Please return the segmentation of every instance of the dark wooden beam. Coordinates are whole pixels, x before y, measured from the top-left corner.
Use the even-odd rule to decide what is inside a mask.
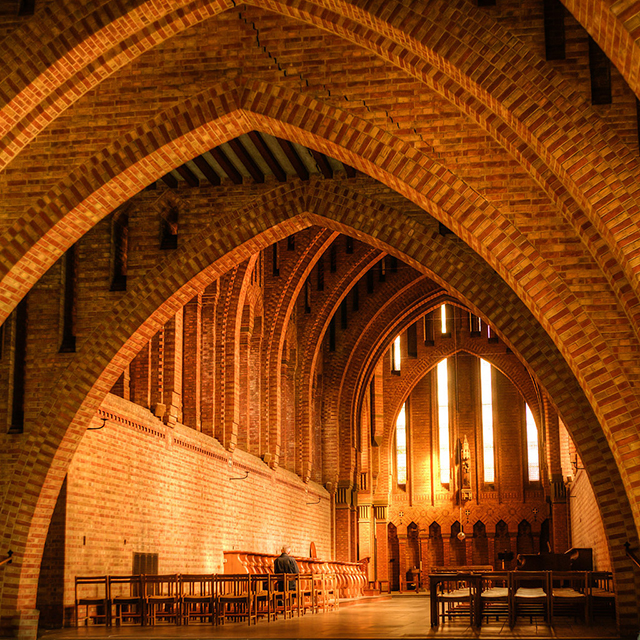
[[[243,184],[242,176],[229,159],[222,149],[218,147],[210,150],[211,155],[222,168],[234,184]]]
[[[318,165],[319,168],[325,178],[329,179],[333,178],[333,170],[327,158],[324,154],[317,151],[310,149],[311,152]]]
[[[291,142],[287,140],[279,138],[275,138],[281,146],[285,154],[295,170],[299,178],[304,181],[309,180],[309,174],[306,168],[297,153]]]
[[[544,23],[546,60],[563,60],[566,58],[565,45],[565,25],[564,21],[565,15],[565,10],[563,5],[560,0],[544,0]]]
[[[611,91],[611,75],[610,62],[606,55],[600,48],[593,39],[589,35],[589,62],[591,81],[591,92],[592,104],[596,105],[611,104],[612,100]]]
[[[242,144],[240,140],[236,138],[229,141],[228,144],[241,162],[255,181],[257,183],[264,183],[265,178],[264,174]]]
[[[214,170],[209,164],[203,156],[198,156],[193,159],[193,161],[205,177],[211,184],[215,186],[220,186],[221,182],[220,178]]]
[[[250,139],[269,167],[273,173],[280,182],[286,182],[287,178],[286,173],[277,160],[270,149],[264,141],[259,132],[253,131],[247,134]]]
[[[164,183],[168,186],[173,189],[177,188],[178,186],[178,180],[170,173],[167,174],[161,178]]]
[[[187,165],[182,165],[175,168],[178,172],[185,180],[191,187],[199,187],[199,180],[195,174],[191,170]]]

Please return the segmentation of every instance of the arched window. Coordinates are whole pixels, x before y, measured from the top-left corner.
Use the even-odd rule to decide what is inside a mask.
[[[486,361],[481,358],[480,363],[482,429],[484,482],[492,484],[495,480],[495,466],[494,443],[492,395],[491,374],[491,365]]]
[[[442,484],[448,484],[450,481],[450,453],[449,430],[449,403],[448,380],[448,368],[447,359],[443,359],[437,366],[437,385],[438,407],[439,445],[440,469],[440,479]]]
[[[407,431],[406,408],[406,404],[402,404],[396,423],[396,454],[397,476],[397,481],[398,485],[405,485],[407,481]]]
[[[528,478],[530,482],[540,481],[539,455],[538,432],[536,424],[532,413],[527,403],[525,407],[526,419],[527,458],[528,462]]]

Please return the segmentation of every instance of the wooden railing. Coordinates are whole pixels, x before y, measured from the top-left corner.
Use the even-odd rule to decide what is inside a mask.
[[[313,558],[303,558],[295,557],[301,573],[320,574],[335,574],[341,599],[350,599],[364,596],[363,590],[368,583],[367,576],[361,564],[341,561],[326,561]],[[224,573],[235,574],[241,573],[256,574],[273,573],[274,560],[278,555],[246,551],[224,551]]]
[[[640,568],[640,560],[633,550],[631,550],[630,546],[631,546],[629,542],[625,542],[624,544],[626,555],[633,561],[636,566]]]

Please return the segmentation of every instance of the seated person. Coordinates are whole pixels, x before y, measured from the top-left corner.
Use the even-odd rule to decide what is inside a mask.
[[[274,560],[274,573],[277,574],[285,573],[292,574],[299,574],[299,569],[295,559],[290,556],[290,549],[287,545],[283,546],[281,555]],[[296,581],[294,580],[289,581],[289,589],[294,590],[296,586]],[[284,584],[279,583],[278,588],[282,588]]]

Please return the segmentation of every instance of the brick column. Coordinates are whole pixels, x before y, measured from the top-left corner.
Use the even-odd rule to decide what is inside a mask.
[[[183,424],[197,430],[201,430],[201,350],[202,338],[201,334],[202,320],[202,294],[198,294],[184,307],[183,328],[183,359],[184,363],[182,387],[183,395]]]
[[[151,399],[150,395],[151,385],[151,371],[150,364],[151,342],[147,343],[133,360],[130,365],[131,387],[131,401],[146,408],[151,408]]]
[[[399,591],[401,592],[406,591],[407,556],[407,526],[403,524],[399,524],[397,530],[399,551],[398,555],[399,573]]]
[[[420,531],[419,536],[420,560],[420,575],[421,589],[424,590],[429,588],[429,580],[428,576],[429,572],[430,560],[429,536],[428,531]]]
[[[239,391],[238,436],[238,446],[244,450],[249,452],[249,416],[251,404],[250,379],[252,374],[251,367],[252,325],[250,314],[245,312],[243,319],[240,336]]]
[[[501,567],[495,565],[495,534],[487,532],[488,546],[488,559],[490,564],[494,565],[494,570],[500,569]]]
[[[388,526],[387,517],[388,519],[388,505],[374,505],[375,529],[375,580],[380,581],[390,581],[389,570]]]
[[[358,531],[359,553],[358,561],[369,557],[367,581],[371,581],[375,579],[373,572],[374,571],[373,558],[374,551],[373,544],[373,533],[372,516],[373,512],[371,504],[358,504]]]
[[[156,417],[163,418],[166,411],[166,407],[164,403],[164,327],[162,327],[151,340],[150,357],[150,366],[151,370],[150,377],[150,385],[151,409]]]
[[[567,495],[562,472],[560,448],[560,435],[558,415],[545,396],[543,400],[546,437],[546,451],[550,485],[549,489],[551,501],[552,537],[551,543],[553,552],[562,553],[568,549],[568,518]]]
[[[339,482],[335,496],[336,559],[343,561],[351,561],[351,539],[352,529],[351,525],[352,505],[352,489],[351,484]]]
[[[164,377],[164,402],[166,409],[164,420],[170,427],[182,421],[182,387],[183,365],[183,308],[178,311],[174,317],[165,324]]]
[[[201,298],[201,379],[200,398],[201,404],[200,408],[201,426],[202,432],[210,436],[214,436],[214,409],[215,373],[216,369],[215,360],[216,328],[216,307],[218,299],[218,285],[217,281],[207,287],[204,291]]]

